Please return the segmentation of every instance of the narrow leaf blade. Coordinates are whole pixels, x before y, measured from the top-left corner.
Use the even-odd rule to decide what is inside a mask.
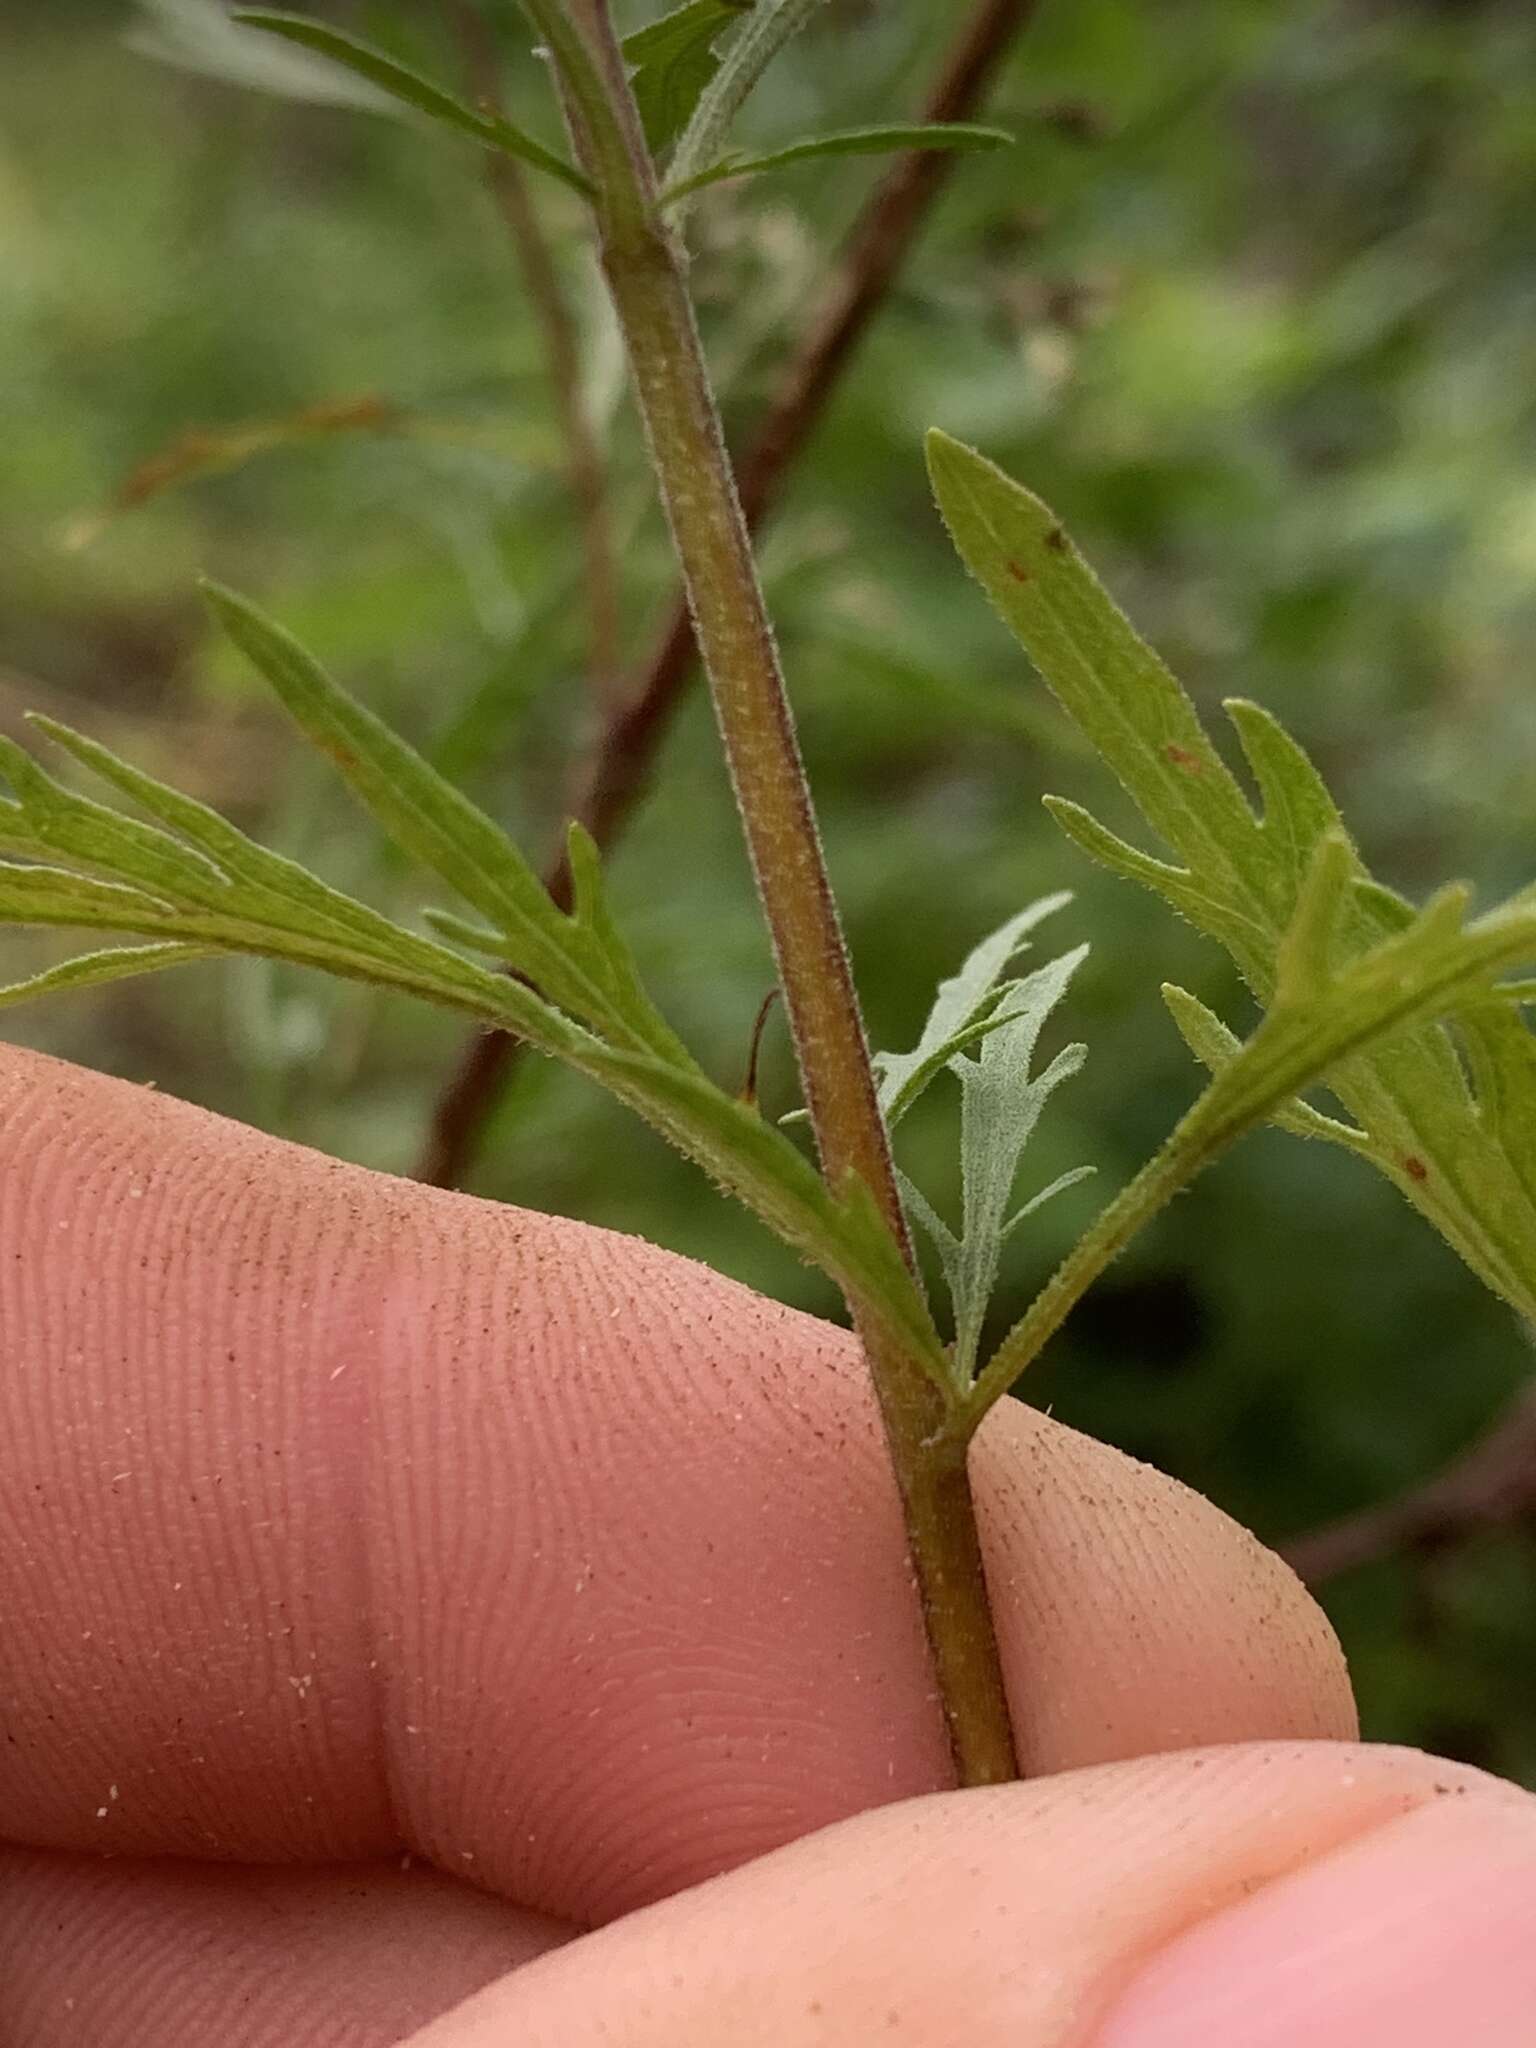
[[[666,205],[705,188],[729,180],[776,171],[804,161],[826,158],[890,153],[902,150],[976,152],[1010,146],[1015,138],[1006,130],[975,123],[891,124],[844,130],[803,138],[762,153],[735,152],[668,187],[662,198]]]
[[[40,972],[24,980],[0,987],[0,1008],[15,1006],[56,993],[67,992],[149,973],[215,956],[216,948],[174,941],[133,947],[115,947],[80,956]]]
[[[585,194],[591,192],[590,182],[573,166],[499,115],[472,109],[449,92],[380,49],[318,21],[281,11],[239,8],[232,17],[237,24],[259,30],[321,54],[434,121],[520,159]]]

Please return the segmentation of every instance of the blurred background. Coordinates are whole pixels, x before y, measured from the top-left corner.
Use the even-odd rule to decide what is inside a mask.
[[[762,554],[873,1038],[910,1045],[938,980],[991,925],[1045,890],[1074,890],[1040,945],[1093,944],[1061,1019],[1090,1061],[1054,1099],[1031,1153],[1031,1186],[1084,1161],[1098,1168],[1017,1240],[999,1315],[1014,1316],[1097,1205],[1152,1150],[1197,1086],[1156,984],[1179,979],[1244,1029],[1249,1012],[1224,958],[1146,896],[1089,868],[1040,811],[1046,789],[1116,812],[1112,793],[948,551],[926,493],[918,438],[931,422],[978,443],[1052,502],[1132,615],[1208,709],[1236,690],[1273,708],[1319,760],[1377,873],[1413,895],[1460,874],[1491,895],[1529,878],[1536,811],[1536,17],[1525,0],[1043,0],[999,74],[986,112],[1018,135],[1013,149],[963,160],[777,501]],[[81,726],[361,896],[408,915],[424,893],[210,631],[192,587],[205,570],[254,595],[542,855],[595,724],[591,609],[540,327],[476,150],[380,112],[326,103],[325,79],[230,44],[212,0],[0,0],[0,724],[36,707]],[[1270,1132],[1247,1140],[1134,1246],[1035,1370],[1028,1397],[1195,1485],[1274,1543],[1421,1485],[1492,1424],[1529,1377],[1529,1349],[1512,1319],[1383,1184],[1350,1159]],[[194,969],[6,1014],[6,1034],[395,1173],[415,1170],[463,1035],[445,1015],[242,962]],[[1432,1545],[1395,1545],[1319,1588],[1349,1650],[1370,1735],[1418,1742],[1536,1783],[1536,1519],[1511,1513]],[[658,756],[652,789],[610,862],[617,901],[662,1005],[714,1073],[735,1081],[771,971],[708,718],[695,690]],[[643,1234],[821,1314],[838,1312],[826,1288],[617,1107],[562,1070],[525,1061],[495,1108],[467,1181],[478,1192]],[[694,218],[694,282],[733,432],[747,439],[879,164],[817,163],[709,194]],[[616,549],[621,666],[645,661],[669,600],[668,560],[574,201],[530,187],[570,313]],[[746,126],[764,141],[911,113],[967,7],[833,1],[760,92]],[[461,10],[388,0],[310,7],[460,86],[477,57]],[[943,1210],[957,1199],[954,1102],[936,1087],[903,1129],[903,1161]],[[521,119],[555,137],[538,59],[505,23],[497,32],[502,89]],[[761,1086],[771,1111],[796,1099],[781,1030],[769,1028]],[[7,933],[6,981],[59,955]]]

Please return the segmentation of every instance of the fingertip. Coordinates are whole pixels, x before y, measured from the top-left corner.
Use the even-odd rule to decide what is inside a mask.
[[[1395,2048],[1438,2048],[1461,2039],[1483,2048],[1528,2048],[1536,2038],[1536,1803],[1448,1772],[1429,1801],[1201,1921],[1153,1957],[1114,2007],[1095,2048],[1184,2048],[1191,2040],[1221,2042],[1229,2048],[1356,2048],[1369,2041]]]
[[[1058,1771],[1210,1743],[1284,1738],[1350,1740],[1358,1728],[1343,1652],[1324,1614],[1289,1567],[1207,1499],[1154,1469],[1013,1401],[995,1409],[973,1452],[973,1469],[1014,1719],[1026,1772]]]

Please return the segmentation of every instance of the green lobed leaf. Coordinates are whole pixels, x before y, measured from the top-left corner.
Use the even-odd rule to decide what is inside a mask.
[[[703,1167],[718,1184],[748,1205],[778,1234],[881,1318],[941,1388],[949,1388],[948,1366],[925,1302],[871,1195],[855,1177],[834,1194],[803,1153],[753,1108],[714,1084],[695,1067],[681,1068],[648,1055],[597,1048],[585,1053],[580,1064]]]
[[[1345,962],[1415,923],[1413,908],[1365,874],[1324,785],[1302,750],[1269,715],[1238,699],[1227,706],[1263,802],[1259,816],[1213,748],[1189,698],[1104,591],[1047,507],[973,450],[938,432],[929,436],[929,466],[942,513],[961,554],[1064,707],[1121,781],[1178,862],[1161,861],[1120,841],[1078,807],[1050,802],[1058,821],[1095,859],[1151,888],[1227,949],[1262,1003],[1273,998],[1281,966],[1315,979],[1328,953]],[[1427,1013],[1410,1028],[1371,1035],[1369,1051],[1339,1055],[1329,1083],[1369,1141],[1372,1158],[1481,1276],[1528,1318],[1536,1320],[1536,1198],[1515,1115],[1484,1116],[1447,1029]],[[1313,923],[1293,924],[1309,872],[1324,897]],[[1330,838],[1336,847],[1325,874],[1312,869],[1317,846]]]
[[[661,201],[666,206],[719,182],[777,170],[806,160],[911,150],[974,152],[1010,145],[1014,139],[1008,131],[979,124],[964,123],[892,124],[851,129],[804,138],[762,153],[731,152],[703,169],[668,184]]]
[[[0,750],[0,763],[17,796],[0,804],[0,847],[28,856],[28,866],[0,863],[0,919],[19,924],[116,931],[222,951],[280,958],[444,1002],[490,1021],[517,1009],[525,1035],[548,1050],[565,1045],[574,1027],[546,1004],[325,885],[296,864],[257,845],[206,807],[137,771],[94,742],[50,720],[33,718],[38,728],[158,819],[148,827],[61,787],[9,741]],[[58,858],[88,872],[53,865]]]
[[[218,592],[217,607],[302,725],[329,751],[397,838],[501,920],[495,929],[436,914],[437,925],[459,943],[526,960],[528,945],[508,940],[509,908],[565,962],[558,985],[593,1010],[593,1030],[520,981],[396,925],[252,841],[206,807],[141,773],[95,742],[43,720],[43,730],[156,821],[146,825],[63,788],[13,743],[0,741],[0,766],[15,794],[0,800],[0,846],[25,855],[25,864],[0,861],[0,920],[19,925],[122,932],[154,943],[86,955],[0,991],[6,1004],[221,952],[290,961],[432,1000],[519,1035],[608,1087],[830,1276],[941,1385],[948,1385],[946,1358],[921,1293],[871,1196],[855,1180],[833,1194],[798,1149],[756,1113],[710,1081],[652,1007],[609,910],[595,844],[577,828],[570,841],[574,909],[568,917],[535,882],[510,841],[378,721],[339,690],[292,640],[241,601]]]
[[[623,55],[632,68],[631,84],[648,144],[654,153],[663,152],[687,124],[702,94],[718,70],[720,60],[713,47],[723,31],[749,12],[754,0],[686,0],[683,4],[627,37],[622,44]]]
[[[205,585],[207,599],[228,635],[267,680],[302,731],[335,763],[343,777],[393,841],[448,883],[490,922],[502,943],[494,949],[551,1000],[586,1022],[638,1047],[682,1050],[642,995],[627,952],[609,950],[619,944],[610,919],[600,913],[601,881],[594,862],[588,869],[584,902],[574,920],[562,914],[514,842],[486,815],[368,709],[350,696],[292,636],[243,598],[217,586]]]
[[[484,145],[514,156],[584,194],[591,194],[591,182],[575,167],[498,114],[469,107],[451,93],[378,48],[319,21],[285,12],[260,9],[237,9],[231,18],[236,24],[269,34],[318,53],[426,116]]]
[[[1164,983],[1160,992],[1189,1050],[1213,1075],[1226,1067],[1241,1051],[1241,1041],[1204,1003],[1176,984]],[[1374,1158],[1374,1149],[1363,1131],[1319,1111],[1299,1097],[1273,1111],[1268,1121],[1294,1135],[1331,1141]]]
[[[1536,1042],[1523,1016],[1502,990],[1499,997],[1463,1006],[1456,1012],[1456,1030],[1470,1067],[1480,1119],[1514,1165],[1530,1202],[1536,1207]]]
[[[82,824],[54,830],[49,844],[77,864],[133,876],[167,892],[173,901],[227,916],[235,910],[269,930],[340,944],[362,953],[394,958],[402,942],[417,943],[389,920],[316,879],[296,863],[261,847],[211,809],[131,767],[98,743],[49,718],[31,714],[30,722],[66,752],[144,809],[166,829],[155,831],[52,785],[55,795]],[[104,861],[101,837],[108,819],[122,829]],[[204,876],[210,867],[220,878],[211,888]]]
[[[55,993],[80,989],[213,957],[216,949],[177,941],[133,947],[116,947],[80,956],[40,972],[20,982],[0,986],[0,1008],[10,1007]]]
[[[1281,1112],[1290,1113],[1294,1097],[1379,1040],[1468,1003],[1484,1003],[1498,974],[1536,958],[1536,905],[1526,893],[1470,924],[1464,921],[1465,891],[1443,890],[1408,925],[1297,994],[1276,1001],[1247,1041],[1231,1054],[1220,1044],[1211,1081],[1162,1148],[1103,1212],[979,1374],[963,1420],[969,1430],[1039,1352],[1089,1283],[1163,1206],[1245,1131]],[[1325,839],[1313,859],[1314,874],[1337,858]],[[1302,887],[1315,903],[1328,892],[1310,876]],[[1492,1239],[1484,1249],[1492,1264],[1501,1250]],[[1207,1027],[1196,1021],[1197,1035],[1208,1040]]]

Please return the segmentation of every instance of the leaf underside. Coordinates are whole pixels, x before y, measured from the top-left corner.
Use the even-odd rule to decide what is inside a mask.
[[[968,1392],[975,1372],[979,1342],[1005,1244],[1020,1221],[1092,1170],[1084,1167],[1058,1177],[1014,1214],[1008,1215],[1020,1162],[1050,1092],[1081,1067],[1085,1048],[1070,1045],[1037,1076],[1030,1069],[1040,1032],[1088,949],[1083,945],[1025,976],[1007,974],[1036,925],[1071,900],[1062,892],[1031,903],[974,947],[956,974],[941,984],[916,1047],[904,1054],[882,1052],[874,1057],[880,1106],[892,1131],[930,1084],[947,1071],[961,1089],[962,1223],[953,1232],[909,1177],[899,1174],[906,1209],[936,1246],[951,1301],[954,1329],[951,1368],[957,1395]]]

